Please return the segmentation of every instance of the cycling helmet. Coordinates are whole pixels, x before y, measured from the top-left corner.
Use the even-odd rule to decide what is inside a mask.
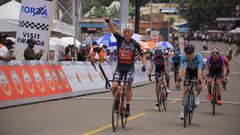
[[[123,30],[129,29],[133,31],[134,30],[134,26],[132,24],[128,23],[129,24],[124,24],[123,26]]]
[[[187,44],[184,48],[184,52],[187,54],[188,53],[193,53],[195,49],[195,47],[191,44]]]
[[[217,47],[213,47],[211,51],[213,55],[214,54],[220,54],[220,49]]]
[[[155,46],[156,49],[158,49],[162,50],[162,46],[161,45],[157,43]]]

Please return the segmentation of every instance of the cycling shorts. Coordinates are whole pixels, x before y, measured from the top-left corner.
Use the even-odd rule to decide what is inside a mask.
[[[122,81],[124,76],[126,75],[126,81],[132,83],[134,78],[134,67],[133,67],[126,73],[122,72],[117,68],[114,73],[113,78],[113,80],[118,82]]]
[[[161,68],[157,69],[159,70],[155,70],[155,80],[158,80],[160,76],[161,75],[166,73],[164,72],[166,72],[164,67]]]
[[[185,72],[184,86],[189,86],[190,85],[190,81],[195,78],[197,79],[198,75],[198,69],[189,69],[187,68]]]
[[[223,76],[223,69],[213,69],[215,70],[211,69],[213,70],[209,70],[209,72],[207,76],[210,77],[214,78],[212,77],[216,76],[218,78],[222,78]]]

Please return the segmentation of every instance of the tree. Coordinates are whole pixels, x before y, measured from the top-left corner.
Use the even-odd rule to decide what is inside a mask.
[[[114,18],[119,18],[120,14],[120,7],[114,6],[113,8],[109,9],[108,14],[109,17]]]
[[[216,18],[221,17],[230,17],[235,6],[238,0],[189,0],[189,6],[186,11],[185,15],[184,15],[188,22],[190,26],[193,30],[198,30],[202,27],[200,26],[206,26],[211,29],[215,27],[216,24],[215,23]]]
[[[98,5],[97,5],[93,11],[94,12],[90,13],[90,17],[91,16],[98,18],[107,17],[108,15],[107,11],[105,7],[106,6]]]

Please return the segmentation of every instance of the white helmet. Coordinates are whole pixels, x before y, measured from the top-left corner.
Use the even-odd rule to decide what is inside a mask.
[[[129,24],[124,24],[123,26],[123,30],[128,29],[132,30],[133,31],[134,30],[134,26],[132,24],[128,23]]]
[[[162,49],[162,46],[160,44],[156,43],[155,48],[158,49]]]

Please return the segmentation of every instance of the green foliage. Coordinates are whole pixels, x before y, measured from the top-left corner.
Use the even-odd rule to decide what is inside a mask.
[[[185,14],[185,18],[186,18],[191,28],[195,30],[199,30],[201,26],[207,25],[210,29],[214,28],[216,24],[216,18],[221,17],[228,17],[232,16],[232,10],[234,9],[235,5],[237,2],[237,0],[189,0],[189,6]]]
[[[90,15],[91,16],[98,18],[107,17],[108,15],[107,11],[105,7],[105,6],[100,5],[96,5],[96,7]]]
[[[120,7],[116,6],[115,6],[108,11],[108,16],[112,18],[119,18],[120,14]]]

